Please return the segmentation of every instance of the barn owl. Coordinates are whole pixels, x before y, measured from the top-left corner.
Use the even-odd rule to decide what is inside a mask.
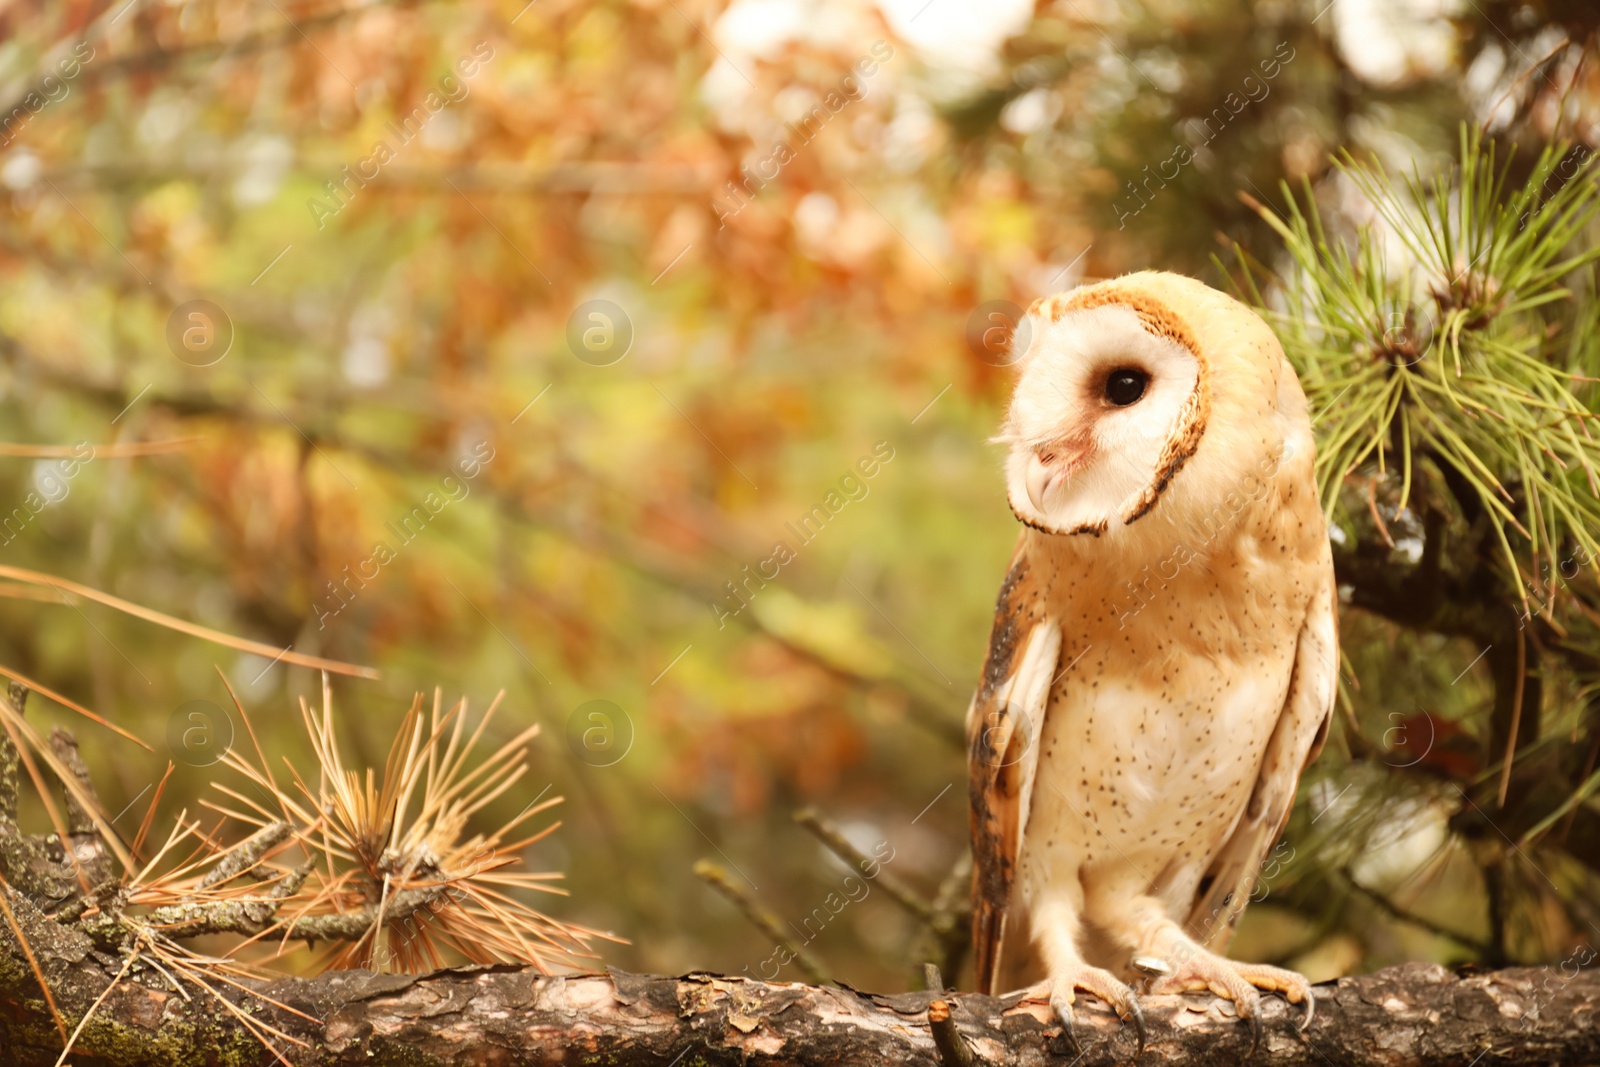
[[[973,937],[977,988],[992,995],[1034,981],[1071,1033],[1072,1005],[1084,991],[1100,997],[1137,1028],[1142,1050],[1145,1025],[1130,977],[1151,974],[1150,992],[1208,990],[1233,1002],[1259,1042],[1261,989],[1315,1009],[1308,981],[1290,970],[1226,960],[1221,954],[1268,854],[1286,824],[1301,771],[1320,748],[1329,723],[1338,669],[1336,593],[1328,536],[1313,476],[1313,443],[1305,396],[1273,333],[1249,308],[1193,279],[1147,271],[1049,297],[1029,309],[1020,374],[999,440],[1009,446],[1004,472],[1010,508],[1024,526],[1002,586],[982,677],[968,714],[971,837],[975,863]]]

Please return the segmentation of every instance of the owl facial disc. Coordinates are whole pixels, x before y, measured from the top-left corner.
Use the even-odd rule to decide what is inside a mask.
[[[1138,520],[1154,507],[1174,475],[1199,444],[1207,409],[1206,366],[1184,324],[1166,308],[1141,294],[1123,294],[1112,283],[1042,301],[1031,312],[1031,341],[1000,439],[1012,446],[1006,466],[1009,505],[1020,521],[1046,533],[1101,535]]]

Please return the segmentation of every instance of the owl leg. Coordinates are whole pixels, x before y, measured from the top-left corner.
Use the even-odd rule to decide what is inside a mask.
[[[1207,990],[1233,1003],[1240,1017],[1249,1023],[1252,1033],[1252,1056],[1259,1045],[1261,1034],[1259,1011],[1260,990],[1282,992],[1291,1004],[1307,1004],[1307,1015],[1299,1028],[1302,1033],[1311,1022],[1316,1003],[1308,980],[1298,973],[1266,965],[1231,961],[1202,947],[1185,933],[1180,925],[1168,916],[1160,900],[1123,887],[1102,887],[1089,901],[1095,921],[1100,922],[1132,951],[1136,963],[1162,975],[1151,982],[1148,991],[1154,994]]]
[[[1109,971],[1086,963],[1078,946],[1080,904],[1064,895],[1045,900],[1032,911],[1031,923],[1048,975],[1047,980],[1029,991],[1031,995],[1047,997],[1052,1007],[1065,1026],[1068,1039],[1079,1052],[1083,1051],[1073,1028],[1073,1008],[1079,992],[1091,993],[1112,1007],[1124,1022],[1131,1022],[1136,1031],[1139,1056],[1144,1052],[1147,1034],[1143,1013],[1134,990]]]

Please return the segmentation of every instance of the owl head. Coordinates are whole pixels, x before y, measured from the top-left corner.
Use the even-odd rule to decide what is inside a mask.
[[[1020,374],[999,440],[1009,445],[1006,478],[1010,507],[1020,521],[1045,535],[1126,540],[1143,520],[1143,529],[1180,523],[1205,502],[1261,466],[1261,457],[1279,452],[1304,418],[1304,397],[1275,337],[1258,316],[1241,304],[1190,277],[1146,271],[1045,298],[1034,304],[1016,338],[1028,340],[1018,362]]]

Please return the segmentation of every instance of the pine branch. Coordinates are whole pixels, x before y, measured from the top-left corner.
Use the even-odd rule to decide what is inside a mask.
[[[105,995],[123,961],[86,954],[81,946],[37,942],[65,1018],[79,1021],[98,997],[106,997],[77,1039],[74,1055],[110,1067],[174,1062],[175,1049],[196,1061],[236,1062],[240,1049],[256,1048],[250,1059],[266,1059],[245,1019],[268,1025],[292,1041],[294,1067],[341,1067],[395,1062],[466,1067],[490,1055],[509,1065],[598,1060],[621,1067],[652,1067],[675,1062],[780,1062],[798,1067],[877,1067],[889,1063],[930,1067],[943,1062],[928,1015],[933,1000],[944,1002],[955,1036],[987,1067],[1107,1067],[1129,1063],[1134,1039],[1130,1029],[1090,997],[1080,998],[1076,1026],[1081,1053],[1071,1048],[1047,1003],[950,992],[870,994],[828,987],[773,984],[701,973],[677,977],[607,973],[548,977],[517,968],[462,968],[418,977],[348,972],[264,984],[247,978],[226,986],[229,1007],[209,996],[181,996],[154,983],[125,980]],[[1274,996],[1263,999],[1264,1047],[1257,1061],[1285,1067],[1406,1063],[1412,1067],[1458,1067],[1481,1057],[1502,1066],[1594,1062],[1600,1058],[1600,1032],[1582,1022],[1600,993],[1600,969],[1523,968],[1462,976],[1433,965],[1412,964],[1316,987],[1317,1017],[1304,1036],[1294,1030],[1299,1013]],[[1143,998],[1150,1037],[1145,1061],[1193,1067],[1238,1067],[1250,1046],[1250,1031],[1208,994]],[[0,1039],[18,1067],[49,1067],[61,1041],[43,1002],[24,988],[14,937],[0,932],[0,989],[12,1006],[0,1016]],[[273,1005],[315,1007],[297,1014]]]
[[[358,942],[369,935],[380,920],[385,923],[403,923],[408,918],[428,909],[445,895],[443,889],[417,889],[403,891],[385,902],[338,914],[301,916],[280,922],[277,914],[283,900],[273,897],[250,897],[237,900],[196,901],[159,907],[137,921],[158,930],[169,937],[187,939],[206,935],[225,934],[252,936],[270,931],[292,940]],[[297,890],[297,886],[284,891],[283,897]]]

